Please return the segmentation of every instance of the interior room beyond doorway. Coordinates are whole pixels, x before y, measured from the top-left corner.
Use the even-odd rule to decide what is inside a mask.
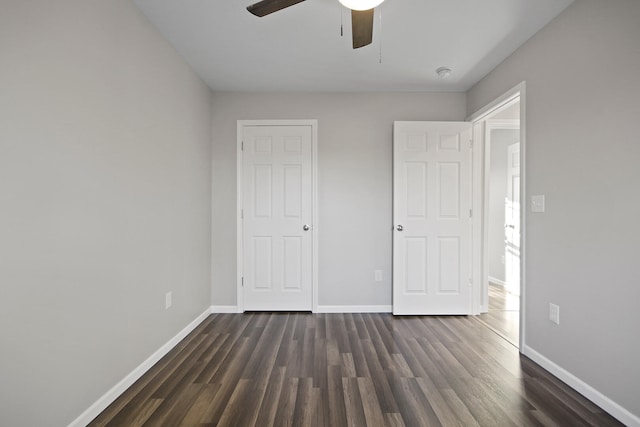
[[[480,317],[483,322],[514,345],[519,346],[520,288],[520,118],[520,101],[516,98],[494,112],[485,119],[485,143],[484,147],[485,183],[485,213],[484,222],[485,234],[484,287],[487,291],[488,311]]]

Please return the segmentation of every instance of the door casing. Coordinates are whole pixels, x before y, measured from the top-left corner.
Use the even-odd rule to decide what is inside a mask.
[[[317,181],[317,133],[318,121],[314,119],[304,120],[288,120],[237,120],[236,169],[237,169],[236,186],[237,203],[236,212],[236,262],[237,266],[236,275],[237,296],[236,311],[240,313],[244,312],[243,274],[244,270],[243,223],[242,215],[244,186],[243,179],[243,130],[245,126],[311,126],[311,131],[312,158],[311,162],[312,174],[312,227],[310,231],[312,235],[312,255],[311,259],[312,265],[312,311],[317,313],[318,297],[318,234],[319,226],[318,222]]]
[[[483,265],[485,253],[483,247],[485,239],[484,234],[484,175],[485,171],[484,164],[485,157],[484,136],[484,123],[488,117],[519,97],[520,104],[520,198],[522,207],[520,211],[520,289],[519,348],[521,352],[526,346],[526,246],[527,231],[526,226],[528,192],[526,185],[526,82],[521,82],[467,118],[472,123],[474,131],[473,136],[474,141],[473,160],[472,195],[473,193],[472,208],[474,212],[483,212],[483,215],[474,215],[472,219],[473,224],[472,245],[472,278],[474,285],[474,294],[473,298],[474,314],[480,314],[482,308],[481,304],[483,292],[487,294],[487,290],[483,285],[483,277],[486,270]]]

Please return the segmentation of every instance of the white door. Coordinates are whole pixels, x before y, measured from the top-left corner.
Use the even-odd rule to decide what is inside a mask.
[[[505,279],[507,291],[519,296],[520,290],[520,181],[520,144],[516,143],[508,146],[507,171],[507,196],[505,202]]]
[[[471,310],[470,271],[470,248],[471,124],[464,122],[394,122],[394,154],[393,215],[394,219],[393,244],[393,314],[443,314],[469,314]]]
[[[312,157],[312,126],[273,126],[265,125],[255,126],[245,125],[242,130],[243,142],[242,154],[243,180],[243,310],[288,311],[312,311],[313,192]]]

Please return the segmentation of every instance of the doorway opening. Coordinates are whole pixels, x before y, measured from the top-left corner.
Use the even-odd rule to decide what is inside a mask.
[[[477,277],[480,281],[480,320],[487,326],[515,346],[521,348],[523,341],[522,327],[521,298],[523,294],[521,281],[522,251],[521,225],[524,212],[521,208],[523,154],[522,156],[523,133],[521,126],[521,92],[516,90],[512,95],[497,102],[483,114],[474,120],[474,135],[481,142],[477,162],[481,173],[475,176],[481,183],[476,189],[481,196],[477,207],[482,210],[480,229],[482,230],[479,260],[479,273]]]

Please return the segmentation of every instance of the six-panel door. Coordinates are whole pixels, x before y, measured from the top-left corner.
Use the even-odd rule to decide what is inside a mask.
[[[470,249],[471,124],[463,122],[394,122],[394,155],[393,214],[394,220],[393,243],[393,314],[469,314],[471,305],[469,280],[470,276]]]
[[[293,311],[306,311],[312,308],[312,127],[308,126],[244,126],[243,131],[243,252],[244,284],[243,288],[244,310]]]

